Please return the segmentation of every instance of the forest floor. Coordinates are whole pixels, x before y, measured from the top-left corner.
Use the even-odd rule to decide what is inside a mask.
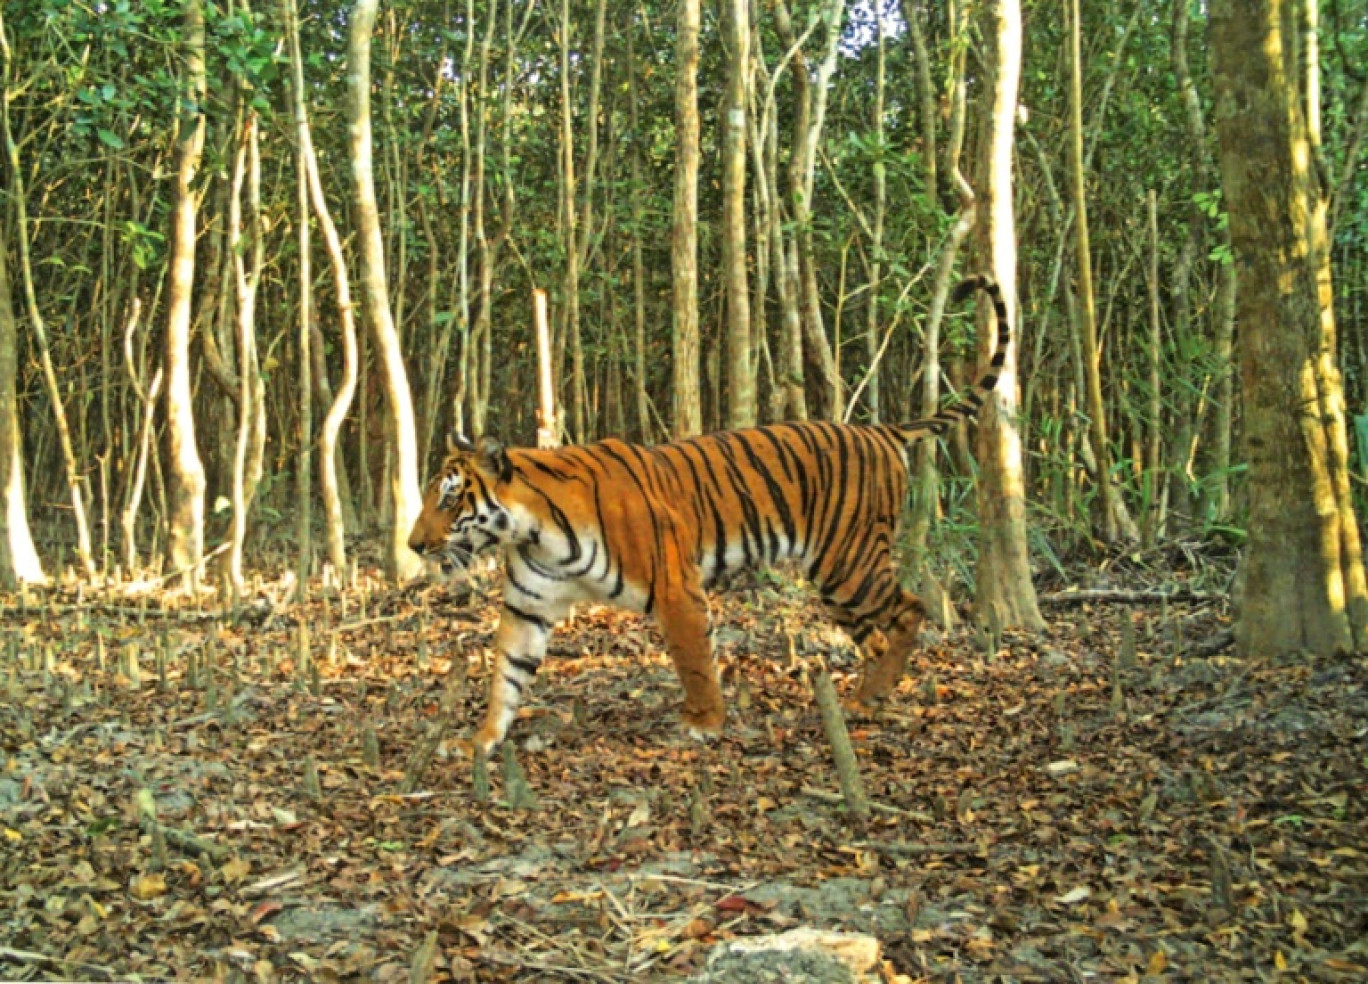
[[[1227,629],[1224,602],[1048,605],[1045,633],[1009,633],[991,655],[973,631],[928,632],[906,680],[879,718],[849,722],[874,814],[863,826],[846,814],[804,667],[807,653],[823,653],[843,691],[853,686],[857,664],[848,644],[824,628],[808,595],[785,583],[719,596],[717,618],[732,714],[723,740],[703,747],[684,738],[677,722],[678,687],[654,629],[636,616],[588,608],[561,630],[512,738],[537,803],[510,809],[495,761],[489,803],[472,794],[472,762],[459,743],[481,712],[498,591],[477,580],[475,589],[434,586],[309,603],[310,666],[299,667],[299,609],[280,598],[248,606],[237,619],[56,591],[21,611],[17,598],[1,599],[9,652],[0,651],[0,979],[130,978],[632,981],[687,978],[720,941],[802,925],[869,932],[882,943],[884,981],[1361,980],[1368,974],[1368,662],[1361,656],[1252,665],[1202,643]],[[434,721],[452,661],[469,668],[453,733],[413,795],[399,794],[409,751]],[[378,737],[378,765],[368,765],[362,734],[370,725]],[[1125,619],[1133,620],[1135,657],[1119,659]],[[140,681],[130,679],[129,651],[137,649]]]

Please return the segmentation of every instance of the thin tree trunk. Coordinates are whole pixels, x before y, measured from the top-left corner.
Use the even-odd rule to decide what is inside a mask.
[[[925,41],[920,12],[912,0],[903,0],[902,9],[904,20],[908,27],[914,54],[919,106],[918,114],[922,137],[921,155],[926,169],[925,192],[928,201],[935,202],[938,198],[937,171],[937,129],[936,94],[932,80],[930,59]]]
[[[649,400],[647,386],[645,273],[642,243],[642,228],[646,217],[641,203],[646,195],[642,164],[642,137],[638,114],[638,91],[634,39],[636,31],[636,19],[634,10],[629,13],[629,22],[626,30],[627,44],[628,107],[631,132],[631,201],[632,217],[631,242],[635,330],[634,349],[635,405],[639,440],[650,444],[652,430],[649,417]]]
[[[339,478],[344,476],[338,457],[337,438],[356,391],[358,363],[357,340],[347,267],[340,238],[329,212],[312,143],[304,93],[303,64],[297,13],[294,0],[281,0],[282,15],[287,25],[291,68],[291,92],[297,139],[313,212],[318,220],[332,265],[343,353],[342,375],[336,395],[328,409],[319,434],[320,473],[326,522],[328,553],[336,577],[340,580],[346,571],[344,506],[339,488]]]
[[[538,375],[537,444],[538,448],[552,448],[558,445],[557,435],[558,431],[555,404],[555,389],[552,374],[551,344],[547,312],[547,299],[545,290],[537,289],[533,292],[535,329]]]
[[[1213,396],[1214,412],[1212,420],[1211,458],[1212,474],[1210,478],[1212,518],[1219,522],[1228,521],[1231,511],[1230,478],[1234,385],[1233,342],[1237,308],[1237,276],[1234,262],[1227,262],[1220,267],[1217,303],[1215,314],[1215,332],[1213,354],[1218,375]]]
[[[1147,548],[1153,545],[1159,532],[1162,477],[1162,385],[1161,372],[1162,340],[1160,310],[1158,213],[1156,191],[1150,189],[1147,196],[1147,222],[1150,246],[1147,269],[1147,283],[1149,298],[1149,332],[1147,350],[1147,361],[1149,386],[1144,480],[1145,496],[1145,510],[1143,520],[1143,543]]]
[[[725,0],[723,12],[728,60],[723,127],[722,172],[723,214],[722,228],[724,275],[727,300],[727,371],[728,383],[727,426],[734,429],[752,426],[756,423],[755,378],[751,362],[752,348],[749,288],[747,274],[745,197],[746,153],[747,77],[749,73],[750,20],[747,0]]]
[[[1014,423],[1017,403],[1016,362],[1019,339],[1014,333],[995,389],[986,402],[978,426],[980,553],[977,574],[979,612],[995,611],[1000,624],[1044,628],[1031,578],[1027,543],[1020,438]],[[979,247],[1003,293],[1008,315],[1016,323],[1016,248],[1012,186],[1013,131],[1021,66],[1022,27],[1018,0],[1003,0],[986,11],[984,35],[993,77],[991,110],[985,118],[978,215]],[[979,332],[980,354],[991,351],[995,332],[988,330],[990,306],[980,303]]]
[[[699,127],[697,89],[700,18],[699,0],[679,0],[676,51],[676,160],[671,251],[673,287],[673,433],[676,439],[699,434],[703,428],[700,384],[700,346],[697,286],[697,191],[699,160]]]
[[[402,582],[421,572],[421,561],[407,546],[408,536],[422,504],[418,474],[416,429],[410,390],[386,290],[385,261],[373,180],[370,113],[370,47],[378,0],[357,0],[353,8],[348,43],[349,134],[355,199],[360,228],[362,269],[366,300],[365,309],[384,372],[384,384],[394,455],[391,483],[393,514],[387,561],[389,575]]]
[[[260,207],[260,162],[256,112],[248,109],[237,154],[231,190],[229,228],[237,304],[238,414],[232,473],[231,494],[233,517],[229,558],[229,573],[233,593],[240,595],[243,585],[242,556],[252,495],[248,488],[248,457],[255,405],[261,398],[254,368],[255,334],[255,300],[264,257]],[[245,248],[242,238],[241,199],[244,178],[247,182],[250,230]],[[305,295],[301,300],[302,311],[307,312],[308,281],[304,281]],[[307,256],[301,254],[301,276],[307,273]],[[250,249],[251,269],[248,273],[244,255]]]
[[[566,255],[563,292],[565,329],[556,346],[562,354],[567,346],[572,356],[571,405],[573,432],[576,440],[582,440],[584,434],[583,359],[580,329],[579,271],[580,257],[578,246],[573,121],[570,79],[571,75],[570,38],[572,23],[569,0],[562,0],[560,16],[560,86],[562,174],[561,179],[562,197],[561,216]],[[559,368],[562,357],[558,357],[556,363]]]
[[[497,23],[498,6],[496,0],[489,5],[485,31],[480,44],[478,76],[479,80],[474,167],[474,230],[479,271],[478,304],[472,335],[472,341],[486,347],[479,351],[477,361],[479,371],[472,374],[471,422],[473,434],[483,434],[486,428],[485,419],[490,394],[487,389],[489,364],[486,356],[488,335],[491,329],[494,251],[485,230],[485,166],[488,105],[487,92],[489,56]]]
[[[1100,365],[1087,212],[1083,150],[1080,0],[1066,0],[1070,27],[1071,73],[1070,95],[1071,113],[1070,147],[1072,178],[1071,186],[1074,210],[1075,246],[1078,274],[1082,350],[1093,456],[1097,463],[1097,478],[1104,539],[1109,543],[1137,538],[1114,485],[1111,470],[1111,457],[1101,385]]]
[[[18,327],[12,305],[5,250],[0,247],[0,585],[10,591],[23,582],[42,582],[45,578],[30,530],[26,509],[23,451],[16,386],[18,374]],[[5,41],[3,15],[0,10],[0,41]],[[6,42],[4,53],[8,67],[9,51]]]
[[[881,419],[881,398],[880,375],[876,362],[879,348],[879,292],[881,285],[881,274],[886,203],[886,167],[884,161],[884,115],[886,52],[883,10],[881,6],[875,11],[876,29],[876,79],[873,130],[875,154],[872,170],[874,189],[874,210],[869,248],[871,256],[867,283],[866,316],[866,358],[870,369],[867,400],[869,412],[869,424],[879,424]]]

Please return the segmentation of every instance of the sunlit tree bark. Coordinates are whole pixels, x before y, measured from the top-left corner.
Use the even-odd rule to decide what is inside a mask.
[[[355,203],[360,226],[360,250],[366,314],[382,367],[394,464],[391,474],[393,521],[386,560],[389,574],[400,581],[419,574],[422,562],[407,546],[409,534],[422,505],[418,471],[416,430],[411,394],[387,294],[384,252],[373,178],[370,103],[370,48],[378,0],[357,0],[353,8],[349,31],[347,72],[349,93],[348,120]]]
[[[190,359],[190,327],[194,284],[197,205],[194,183],[203,149],[205,121],[202,109],[206,87],[204,54],[205,28],[201,0],[186,0],[184,11],[184,57],[178,159],[174,197],[165,346],[168,527],[167,558],[182,587],[197,591],[203,554],[205,473],[196,442]]]
[[[702,411],[700,387],[700,348],[697,287],[697,193],[699,158],[699,128],[697,86],[698,50],[700,23],[699,0],[679,0],[676,52],[676,150],[672,240],[673,310],[673,433],[675,437],[688,437],[702,431]]]
[[[752,351],[750,301],[747,270],[745,201],[747,82],[749,63],[750,20],[747,0],[725,0],[723,13],[728,61],[723,124],[722,184],[723,202],[723,260],[727,299],[727,373],[728,385],[727,426],[733,428],[749,427],[756,423],[756,393],[751,358]]]
[[[977,574],[979,611],[995,610],[1002,625],[1043,628],[1031,575],[1027,544],[1021,444],[1015,420],[1017,397],[1016,367],[1019,339],[1015,331],[997,385],[980,414],[978,428],[980,553]],[[1013,131],[1020,75],[1022,32],[1018,0],[1000,0],[985,11],[984,32],[993,82],[990,110],[985,119],[977,211],[979,248],[993,276],[1001,287],[1009,316],[1017,326],[1015,218],[1012,195]],[[994,342],[989,305],[980,304],[979,330],[980,354],[990,352]]]
[[[1342,387],[1336,364],[1336,335],[1324,198],[1315,166],[1315,121],[1306,117],[1305,91],[1299,81],[1295,10],[1289,0],[1216,0],[1210,8],[1216,119],[1223,183],[1238,277],[1239,362],[1244,401],[1244,444],[1249,466],[1249,538],[1236,636],[1241,652],[1252,659],[1301,652],[1321,654],[1358,649],[1368,642],[1368,601],[1357,524],[1348,500],[1347,445]]]
[[[29,525],[25,496],[24,466],[16,388],[18,369],[18,328],[11,301],[10,286],[4,249],[0,247],[0,586],[11,590],[20,582],[41,582],[45,577],[34,545]]]

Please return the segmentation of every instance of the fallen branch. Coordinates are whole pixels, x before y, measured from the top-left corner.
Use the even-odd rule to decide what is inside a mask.
[[[983,845],[958,843],[918,843],[896,842],[861,842],[854,846],[874,850],[897,857],[912,857],[936,854],[965,854],[986,856],[987,850]]]
[[[166,825],[145,816],[143,820],[144,826],[150,831],[152,826],[158,826],[167,843],[185,852],[208,856],[216,864],[229,858],[233,853],[232,849],[197,836],[183,830]]]
[[[813,679],[813,687],[824,728],[831,747],[844,802],[852,815],[862,820],[868,817],[870,808],[846,726],[829,673],[823,668]]]
[[[928,814],[870,800],[869,805],[871,810],[887,814],[907,817],[925,823],[934,823],[934,818]],[[840,805],[845,803],[845,799],[841,794],[806,786],[800,789],[802,794],[820,801]]]
[[[1201,602],[1225,600],[1227,594],[1220,592],[1200,592],[1184,588],[1171,591],[1135,591],[1104,589],[1074,589],[1040,596],[1038,600],[1041,604],[1059,605],[1094,603],[1147,604],[1178,601]]]
[[[17,949],[0,945],[0,960],[58,968],[64,971],[69,969],[77,971],[81,974],[105,980],[114,980],[116,976],[114,971],[101,965],[49,956],[42,953]]]

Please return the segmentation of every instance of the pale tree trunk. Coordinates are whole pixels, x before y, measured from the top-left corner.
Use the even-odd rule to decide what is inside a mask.
[[[349,137],[360,242],[366,314],[382,365],[394,459],[391,480],[393,511],[387,565],[390,576],[401,582],[419,574],[422,562],[407,546],[408,536],[422,505],[418,471],[416,429],[412,402],[399,340],[388,301],[382,238],[373,180],[370,111],[370,47],[378,0],[357,0],[353,8],[348,41]]]
[[[634,39],[636,28],[635,12],[629,12],[627,31],[627,61],[629,122],[631,130],[631,201],[632,219],[631,242],[635,329],[634,350],[635,401],[638,435],[642,443],[650,443],[652,430],[649,414],[649,399],[647,386],[645,273],[642,242],[642,228],[645,218],[642,202],[645,192],[642,158],[642,140],[638,112],[638,93]]]
[[[1295,20],[1285,0],[1217,0],[1212,4],[1211,28],[1217,135],[1238,280],[1239,351],[1249,494],[1249,537],[1235,638],[1243,656],[1256,660],[1300,651],[1319,655],[1360,649],[1368,640],[1368,599],[1356,522],[1348,503],[1347,445],[1342,388],[1335,361],[1335,330],[1325,204],[1314,165],[1316,119],[1307,119],[1297,72]]]
[[[1067,0],[1070,25],[1071,77],[1070,91],[1071,115],[1070,151],[1075,230],[1075,247],[1078,275],[1081,337],[1090,428],[1089,433],[1095,461],[1104,538],[1107,543],[1138,539],[1137,534],[1113,481],[1110,450],[1102,392],[1085,186],[1082,115],[1081,35],[1079,0]]]
[[[179,140],[179,155],[174,199],[164,363],[166,382],[167,498],[167,562],[184,589],[198,591],[203,556],[205,473],[196,443],[190,364],[190,327],[194,284],[197,207],[193,185],[203,149],[205,122],[202,110],[206,88],[204,55],[205,29],[201,0],[185,0],[184,37],[185,60]]]
[[[697,89],[700,19],[699,0],[679,0],[676,53],[676,159],[671,250],[673,286],[673,434],[678,439],[702,432],[702,411],[700,385],[700,347],[697,287],[697,192],[699,157],[699,127]]]
[[[12,305],[5,250],[0,247],[0,586],[10,591],[23,582],[42,582],[45,578],[31,535],[26,508],[23,453],[16,388],[18,372],[18,328]],[[0,37],[3,37],[3,13],[0,11]]]
[[[749,73],[750,20],[747,0],[725,0],[723,14],[727,46],[728,74],[724,103],[722,169],[723,215],[722,229],[724,274],[727,297],[727,371],[728,383],[727,426],[734,429],[753,426],[756,422],[755,378],[751,360],[752,350],[750,303],[746,261],[746,215],[745,208],[747,77]]]
[[[298,246],[299,306],[299,379],[297,383],[299,406],[299,434],[297,488],[297,538],[298,542],[297,599],[301,603],[307,600],[308,581],[312,563],[312,479],[313,423],[311,351],[313,320],[312,271],[312,249],[309,208],[307,148],[301,132],[301,124],[307,125],[300,99],[295,109],[296,135],[296,181]]]
[[[233,514],[229,559],[229,575],[233,593],[240,595],[243,585],[242,557],[248,518],[255,485],[249,474],[249,457],[254,423],[259,406],[264,411],[264,401],[256,367],[255,303],[264,257],[260,204],[260,160],[256,111],[248,110],[236,157],[231,193],[229,226],[237,306],[238,400],[238,418],[232,470],[231,495]],[[244,178],[247,182],[250,231],[245,246],[242,239],[241,202]],[[302,311],[307,312],[308,280],[303,280],[305,295],[301,300]],[[307,275],[307,258],[301,254],[301,278]],[[307,389],[308,373],[305,367],[303,385]],[[250,272],[245,262],[248,254],[251,261]]]
[[[357,339],[348,273],[340,237],[332,220],[321,183],[307,113],[297,15],[294,0],[281,0],[282,15],[287,27],[291,68],[291,98],[301,166],[304,170],[310,200],[327,248],[333,272],[343,356],[342,374],[335,397],[328,408],[319,435],[319,461],[329,561],[339,582],[346,569],[345,536],[347,528],[340,480],[345,477],[337,451],[337,437],[352,404],[357,384]],[[299,222],[307,223],[307,215],[302,213]]]
[[[9,102],[13,80],[11,76],[13,61],[5,24],[0,15],[0,55],[3,59],[3,84],[0,88],[0,121],[3,125],[3,137],[10,176],[10,190],[16,213],[15,227],[24,297],[31,327],[38,349],[45,382],[53,408],[78,537],[78,554],[84,574],[93,579],[96,573],[78,466],[58,382],[34,285],[29,251],[27,202],[17,145],[11,129]]]
[[[978,611],[995,611],[1001,625],[1017,625],[1032,629],[1044,628],[1032,582],[1027,544],[1021,445],[1015,422],[1017,403],[1016,365],[1019,340],[1015,331],[997,385],[980,414],[978,428],[980,550],[977,571]],[[986,57],[993,77],[991,108],[985,119],[978,212],[979,247],[1002,291],[1010,319],[1017,321],[1016,266],[1012,170],[1013,132],[1021,65],[1022,27],[1018,0],[1003,0],[986,10],[984,29]],[[980,303],[978,335],[981,357],[991,351],[995,340],[990,306]]]
[[[478,349],[478,372],[473,372],[470,380],[472,393],[471,412],[472,432],[477,435],[484,434],[489,397],[488,386],[489,372],[488,343],[491,326],[493,278],[497,247],[491,244],[485,230],[485,166],[488,108],[487,87],[489,58],[498,17],[497,2],[490,2],[485,31],[480,43],[477,119],[474,158],[474,233],[476,242],[479,279],[477,311],[472,332],[472,346]]]
[[[553,380],[551,343],[547,311],[547,299],[545,290],[535,289],[534,294],[534,319],[538,372],[537,443],[538,448],[555,448],[558,444],[558,431],[555,406],[555,389]]]
[[[807,420],[807,411],[802,358],[802,323],[798,300],[799,288],[790,275],[784,232],[785,213],[778,177],[778,115],[774,92],[789,60],[798,55],[799,41],[785,41],[789,50],[770,74],[766,71],[762,57],[756,61],[758,81],[765,86],[765,97],[758,101],[758,131],[754,143],[756,193],[767,225],[765,243],[770,253],[769,274],[774,283],[779,312],[779,341],[778,366],[770,398],[768,416],[774,420]],[[781,38],[792,34],[785,8],[777,7],[776,22],[781,28]],[[799,77],[795,72],[795,85],[806,84]],[[760,32],[755,30],[758,51]]]
[[[561,119],[560,142],[562,171],[561,176],[561,218],[566,256],[563,286],[564,330],[557,342],[557,353],[563,353],[567,344],[572,355],[571,406],[574,438],[581,441],[584,433],[583,376],[583,360],[580,333],[579,269],[580,263],[577,233],[576,183],[571,83],[570,39],[572,22],[569,0],[562,0],[560,15],[560,97]],[[557,354],[556,365],[559,370],[563,355]]]

